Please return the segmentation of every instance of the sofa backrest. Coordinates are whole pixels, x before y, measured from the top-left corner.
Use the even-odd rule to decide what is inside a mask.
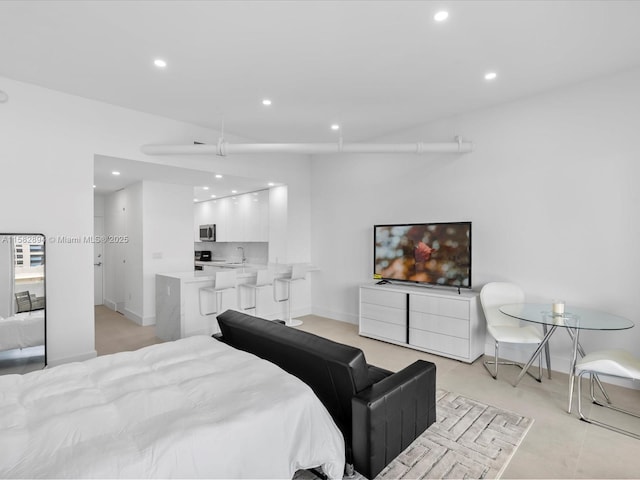
[[[280,324],[232,310],[228,310],[217,317],[224,342],[234,347],[254,354],[275,364],[308,384],[323,403],[344,435],[347,442],[351,441],[351,397],[371,385],[364,353],[359,349]]]

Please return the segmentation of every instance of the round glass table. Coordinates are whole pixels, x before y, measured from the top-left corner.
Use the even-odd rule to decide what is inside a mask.
[[[575,366],[578,354],[584,357],[585,353],[579,342],[579,330],[625,330],[633,327],[634,323],[629,319],[608,313],[590,309],[577,307],[568,307],[563,314],[552,314],[552,304],[522,303],[501,306],[499,310],[504,314],[517,319],[543,325],[545,336],[523,369],[516,381],[516,385],[548,343],[550,338],[558,327],[564,328],[572,339],[571,363],[569,371],[569,401],[568,412],[571,413],[574,380]],[[608,395],[598,380],[598,385],[609,402]]]

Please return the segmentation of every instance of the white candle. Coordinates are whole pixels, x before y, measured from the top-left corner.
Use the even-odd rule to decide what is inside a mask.
[[[553,300],[552,309],[552,313],[555,315],[560,315],[564,314],[565,306],[565,304],[563,300]]]

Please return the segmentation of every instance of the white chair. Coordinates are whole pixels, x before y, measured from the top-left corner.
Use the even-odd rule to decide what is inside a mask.
[[[304,280],[307,272],[307,266],[300,264],[293,264],[292,268],[289,276],[282,278],[276,278],[274,284],[274,300],[277,302],[287,302],[287,317],[285,325],[292,327],[299,326],[304,323],[300,320],[295,320],[291,318],[292,287],[292,283],[299,280]],[[278,281],[287,284],[287,294],[285,298],[279,299],[277,298],[276,287]]]
[[[243,307],[241,300],[240,305],[243,310],[254,310],[254,316],[258,316],[258,299],[261,290],[273,286],[274,276],[271,271],[265,269],[263,270],[258,270],[256,274],[256,279],[255,283],[240,284],[240,287],[253,292],[253,306]]]
[[[487,284],[481,289],[480,298],[486,321],[488,331],[495,341],[495,361],[483,361],[484,366],[494,379],[498,377],[498,365],[513,365],[523,368],[519,363],[499,361],[499,343],[534,344],[539,345],[544,338],[541,332],[533,325],[520,326],[520,321],[499,311],[501,305],[523,303],[525,296],[523,290],[515,284],[503,282],[493,282]],[[539,376],[530,375],[540,382],[542,378],[542,351],[538,357],[539,363]],[[495,365],[495,371],[490,370],[489,365]]]
[[[228,271],[224,270],[215,272],[214,287],[204,287],[199,289],[199,310],[201,315],[213,315],[219,312],[220,307],[222,304],[222,298],[225,292],[236,291],[236,279],[237,277],[235,269],[229,269]],[[203,296],[210,299],[213,298],[214,306],[214,310],[213,311],[203,308]],[[211,302],[207,302],[208,307]]]
[[[600,375],[616,377],[636,380],[640,380],[640,359],[635,358],[628,352],[624,350],[605,350],[589,353],[577,362],[575,368],[578,381],[578,413],[581,420],[639,439],[640,435],[587,417],[582,413],[581,396],[582,398],[581,380],[583,375],[589,374],[590,378],[590,396],[593,403],[605,407],[639,418],[640,414],[631,412],[607,403],[597,400],[594,393],[595,376]]]

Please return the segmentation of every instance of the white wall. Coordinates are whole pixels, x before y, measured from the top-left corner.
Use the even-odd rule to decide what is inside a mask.
[[[159,273],[189,271],[193,269],[193,186],[175,185],[145,181],[143,185],[143,247],[141,252],[143,289],[143,309],[141,313],[141,324],[146,325],[155,324],[155,274]]]
[[[473,224],[473,285],[478,291],[484,283],[499,280],[513,281],[524,287],[529,301],[550,302],[552,298],[564,298],[567,303],[604,310],[637,321],[640,299],[636,293],[640,251],[636,246],[640,233],[638,217],[640,165],[638,161],[637,130],[640,123],[640,69],[427,125],[384,139],[390,141],[447,141],[458,133],[475,143],[475,152],[462,155],[338,155],[312,159],[312,261],[322,269],[315,277],[312,306],[314,313],[357,323],[358,305],[357,285],[372,281],[372,226],[377,223],[472,220]],[[606,346],[627,348],[640,356],[640,326],[623,333],[582,332],[581,341],[587,351]],[[552,339],[553,369],[568,369],[569,336],[559,330]],[[519,350],[507,354],[524,359]]]
[[[96,154],[151,162],[226,174],[263,179],[289,185],[289,200],[299,212],[309,212],[310,157],[298,155],[235,155],[231,157],[152,157],[141,154],[140,147],[145,144],[160,143],[188,144],[195,140],[216,143],[217,133],[200,127],[73,96],[1,77],[2,89],[9,94],[10,100],[0,106],[0,162],[0,204],[13,205],[19,200],[20,209],[6,208],[3,212],[1,231],[42,232],[47,236],[47,323],[48,358],[51,365],[95,356],[93,300],[93,244],[57,242],[60,236],[83,238],[93,233],[93,159]],[[310,225],[307,221],[288,225],[288,235],[295,240],[296,249],[292,253],[292,262],[309,255]],[[25,195],[23,187],[14,180],[23,176],[25,165],[31,170],[29,195]],[[228,141],[237,141],[228,135]]]

